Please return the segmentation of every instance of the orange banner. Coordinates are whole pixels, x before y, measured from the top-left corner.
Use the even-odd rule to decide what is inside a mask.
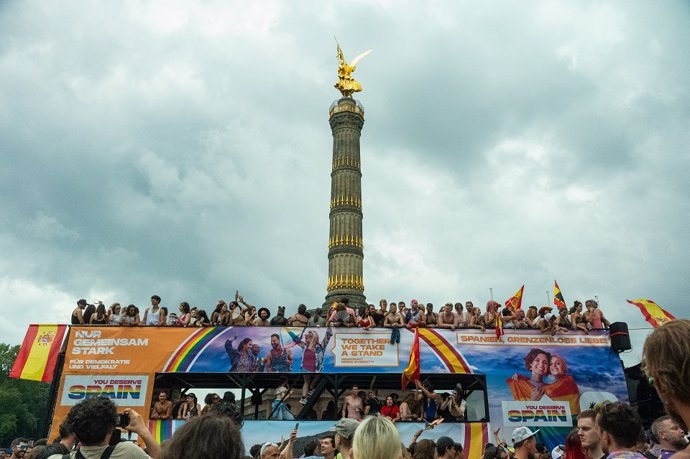
[[[171,349],[179,350],[181,343],[186,343],[191,336],[206,333],[213,328],[117,327],[102,327],[72,326],[71,337],[66,350],[64,372],[71,374],[147,374],[162,371],[171,357]]]

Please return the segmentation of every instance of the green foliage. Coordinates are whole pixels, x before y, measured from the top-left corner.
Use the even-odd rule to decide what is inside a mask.
[[[13,379],[9,379],[9,373],[19,350],[19,346],[11,346],[0,342],[0,446],[7,447],[13,439],[22,436],[33,438],[41,438],[44,427],[45,417],[48,410],[48,401],[50,385],[46,383]]]

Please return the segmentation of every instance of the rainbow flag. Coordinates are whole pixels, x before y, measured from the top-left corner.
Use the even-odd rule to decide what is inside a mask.
[[[149,420],[148,430],[152,433],[157,442],[160,444],[172,438],[174,431],[181,427],[185,424],[186,420]]]
[[[554,290],[554,302],[553,300],[554,305],[558,307],[559,309],[567,307],[559,286],[558,285],[557,281],[555,281]]]
[[[524,283],[521,288],[510,298],[505,302],[505,306],[507,307],[512,305],[513,306],[515,310],[517,310],[521,308],[522,299],[524,288]]]
[[[67,329],[67,325],[39,325],[33,324],[29,326],[16,360],[10,372],[10,377],[15,378],[46,382],[52,381],[58,355]]]
[[[419,336],[419,328],[417,328],[415,332],[415,338],[411,349],[408,366],[403,372],[401,380],[402,390],[404,391],[408,382],[413,382],[419,380],[420,372],[420,359]]]
[[[626,300],[630,303],[638,307],[644,316],[647,322],[651,324],[655,329],[670,321],[676,319],[672,314],[666,311],[653,301],[648,299],[636,299],[634,300]]]

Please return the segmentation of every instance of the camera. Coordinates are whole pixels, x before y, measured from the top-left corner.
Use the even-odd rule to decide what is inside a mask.
[[[130,416],[126,413],[118,413],[117,427],[122,428],[124,428],[129,425],[130,421]]]

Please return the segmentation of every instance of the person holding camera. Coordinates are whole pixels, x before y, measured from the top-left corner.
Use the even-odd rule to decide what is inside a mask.
[[[160,447],[145,424],[140,414],[130,409],[125,409],[123,414],[118,415],[116,405],[109,399],[105,397],[87,399],[72,407],[67,417],[67,422],[72,428],[81,445],[79,450],[73,451],[68,455],[54,454],[49,459],[145,459],[149,458],[158,459],[160,455]],[[129,441],[119,441],[119,427],[135,433],[143,440],[147,449],[146,453],[136,443]]]

